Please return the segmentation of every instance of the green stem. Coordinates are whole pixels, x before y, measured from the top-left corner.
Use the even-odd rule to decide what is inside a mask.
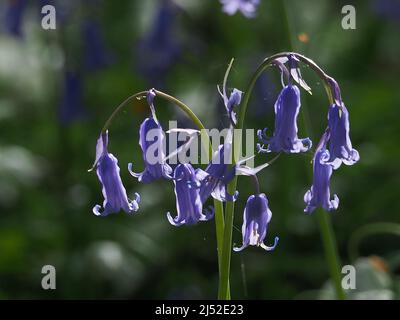
[[[330,275],[336,292],[337,299],[342,300],[346,299],[346,296],[341,284],[340,262],[339,260],[335,238],[331,223],[328,217],[326,212],[322,209],[318,209],[316,214],[318,220],[325,253],[326,258],[329,268]]]
[[[230,270],[230,266],[232,247],[232,232],[233,228],[234,208],[234,202],[227,201],[226,205],[225,220],[225,225],[223,237],[223,241],[221,263],[221,270],[219,286],[218,299],[221,300],[230,300],[231,295],[230,294],[229,280]],[[232,194],[236,187],[236,182],[237,178],[234,178],[235,185],[232,184],[233,180],[228,186],[228,192]]]
[[[148,92],[149,91],[144,91],[140,92],[130,96],[127,98],[119,105],[117,107],[113,112],[104,125],[101,131],[103,133],[107,131],[113,120],[116,116],[127,104],[129,102],[135,99],[141,99],[145,98]]]
[[[172,96],[160,91],[156,90],[154,90],[156,96],[168,101],[174,104],[187,114],[187,115],[195,124],[201,132],[207,139],[203,139],[201,140],[207,142],[206,148],[207,147],[208,148],[210,153],[209,156],[211,156],[212,152],[212,146],[211,146],[209,137],[206,129],[203,124],[193,111],[185,104],[179,100]]]
[[[207,131],[205,127],[201,121],[191,109],[185,104],[176,98],[161,91],[155,90],[155,95],[174,104],[180,108],[196,125],[200,131],[202,139],[201,140],[204,144],[205,150],[209,150],[209,159],[211,159],[213,151],[212,146],[210,142],[210,138]],[[217,245],[218,259],[218,269],[221,277],[221,270],[222,248],[223,243],[224,223],[224,216],[223,207],[222,203],[214,199],[215,218],[216,230]],[[144,99],[147,95],[149,91],[143,91],[133,95],[129,97],[120,104],[113,112],[109,118],[106,122],[102,130],[103,133],[108,129],[116,115],[126,106],[128,102],[132,101],[134,99]],[[229,282],[228,285],[229,288]]]
[[[224,225],[225,225],[223,213],[223,205],[221,202],[214,200],[215,215],[216,225],[216,232],[217,244],[218,258],[219,272],[219,276],[221,276],[221,267],[222,247],[223,241]]]

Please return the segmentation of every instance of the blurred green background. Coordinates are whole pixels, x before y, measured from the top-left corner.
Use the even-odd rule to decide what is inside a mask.
[[[110,130],[110,151],[118,157],[123,180],[129,195],[139,191],[143,199],[138,214],[132,217],[122,213],[103,218],[92,215],[92,207],[103,201],[100,184],[95,174],[86,172],[94,160],[96,140],[103,124],[116,106],[132,93],[155,87],[175,96],[191,106],[208,128],[223,128],[227,122],[222,103],[215,86],[221,83],[229,59],[236,58],[228,86],[244,90],[252,74],[263,58],[281,51],[292,50],[310,57],[339,82],[344,100],[350,112],[352,141],[362,160],[353,167],[343,166],[333,174],[331,190],[340,197],[339,210],[330,214],[343,264],[355,264],[357,271],[357,290],[350,292],[350,298],[372,298],[395,299],[400,297],[400,238],[390,232],[364,235],[356,231],[365,226],[386,222],[399,223],[399,175],[400,96],[399,83],[400,61],[400,1],[392,0],[372,1],[262,0],[255,19],[246,19],[240,14],[229,16],[223,13],[218,0],[142,1],[50,1],[57,9],[57,30],[41,29],[40,7],[49,1],[1,0],[0,67],[0,298],[126,298],[133,299],[216,298],[218,286],[217,258],[214,220],[191,227],[174,228],[166,219],[166,211],[176,212],[172,181],[162,181],[142,186],[126,171],[126,164],[131,161],[138,172],[143,166],[138,140],[139,125],[148,114],[147,106],[142,102],[131,103],[114,122]],[[311,183],[310,155],[284,155],[260,174],[261,188],[268,196],[273,217],[267,238],[269,244],[276,234],[281,239],[277,249],[271,253],[252,247],[232,256],[231,290],[233,298],[264,299],[332,298],[316,216],[304,215],[303,195]],[[308,70],[303,70],[303,75],[314,91],[311,97],[303,90],[299,137],[310,136],[315,144],[326,125],[327,100],[321,82]],[[273,124],[272,106],[281,87],[277,70],[269,70],[258,82],[250,103],[246,128],[262,128]],[[241,178],[239,184],[240,197],[236,205],[234,243],[241,244],[242,214],[245,202],[252,190],[247,178]],[[157,99],[156,104],[159,119],[166,128],[168,121],[178,119],[181,126],[192,126],[189,120],[173,106]],[[46,291],[41,288],[42,265],[55,265],[57,272],[57,289]],[[344,4],[354,4],[357,14],[357,30],[343,30],[341,9]],[[349,245],[357,234],[361,237],[357,252],[349,256]]]

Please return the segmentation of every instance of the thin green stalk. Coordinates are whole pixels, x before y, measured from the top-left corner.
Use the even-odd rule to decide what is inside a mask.
[[[185,104],[176,98],[161,91],[155,90],[155,95],[174,104],[179,107],[182,111],[186,113],[189,118],[194,122],[200,131],[202,139],[200,140],[204,143],[204,147],[209,150],[209,159],[211,159],[213,151],[212,146],[210,142],[210,138],[205,127],[201,121],[191,109]],[[221,276],[221,261],[223,240],[224,224],[224,217],[223,206],[220,201],[214,200],[215,217],[216,231],[217,245],[218,261],[218,267],[219,273]],[[149,91],[143,91],[133,95],[129,97],[120,104],[113,112],[109,118],[106,122],[102,130],[103,133],[108,129],[116,115],[126,106],[128,102],[132,101],[134,99],[141,99],[145,98]],[[228,285],[229,288],[229,282]]]
[[[337,250],[336,242],[334,234],[331,223],[326,212],[322,209],[318,209],[316,213],[319,224],[322,239],[326,258],[329,268],[330,275],[336,292],[337,299],[342,300],[346,299],[346,296],[341,284],[341,280],[340,263]]]
[[[224,225],[225,225],[223,213],[223,206],[222,202],[221,202],[214,200],[215,215],[216,225],[216,232],[217,244],[218,258],[219,272],[219,276],[221,276],[221,267],[222,247],[223,241]]]
[[[102,132],[106,132],[109,127],[111,124],[111,123],[115,117],[127,104],[129,102],[135,99],[141,99],[145,98],[148,92],[149,91],[143,91],[141,92],[140,92],[130,96],[126,99],[119,105],[117,107],[105,123],[101,131]]]
[[[233,228],[234,208],[234,202],[226,202],[225,221],[225,225],[223,237],[223,241],[221,263],[221,270],[219,286],[218,299],[221,300],[230,300],[231,295],[230,294],[229,282],[230,268],[230,264],[232,248],[232,232]],[[233,187],[232,181],[228,186],[228,192],[233,193],[235,188],[231,188]],[[236,182],[237,178],[233,179]],[[236,183],[235,183],[234,187],[236,187]]]

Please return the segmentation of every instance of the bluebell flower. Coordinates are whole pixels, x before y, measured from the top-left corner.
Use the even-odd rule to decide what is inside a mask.
[[[301,104],[300,99],[300,89],[295,85],[289,84],[282,89],[275,104],[275,125],[273,137],[269,137],[266,135],[267,127],[262,131],[258,129],[257,136],[263,144],[268,144],[268,148],[265,149],[259,145],[257,145],[258,152],[280,152],[293,153],[306,152],[311,148],[312,144],[311,140],[309,138],[299,139],[297,133],[298,133],[297,120]]]
[[[168,211],[167,216],[170,223],[175,226],[180,226],[184,224],[189,225],[195,224],[199,221],[206,221],[210,219],[214,216],[214,210],[203,210],[203,204],[200,195],[200,184],[197,179],[195,171],[191,164],[178,164],[174,171],[174,183],[175,187],[174,189],[176,197],[177,216],[174,219]]]
[[[222,202],[229,201],[236,201],[238,194],[237,190],[232,196],[227,191],[227,184],[235,177],[235,168],[231,168],[228,161],[225,153],[229,153],[229,150],[225,150],[230,147],[227,145],[221,144],[218,149],[214,154],[212,159],[205,170],[199,169],[196,170],[196,177],[200,183],[200,197],[203,204],[211,195],[215,199]]]
[[[200,195],[203,203],[211,196],[215,199],[222,202],[231,201],[236,201],[239,193],[236,190],[233,195],[229,194],[227,190],[227,184],[237,175],[254,176],[269,165],[269,163],[265,163],[253,168],[246,166],[245,163],[255,157],[255,155],[239,160],[232,167],[232,149],[233,127],[230,128],[223,144],[219,145],[218,150],[214,152],[213,156],[205,170],[200,169],[196,169],[196,177],[200,184]]]
[[[228,115],[229,116],[231,125],[234,126],[237,124],[237,119],[235,109],[235,107],[237,107],[241,104],[242,91],[239,90],[235,88],[232,91],[228,97],[227,90],[227,81],[231,67],[232,67],[233,60],[232,59],[225,73],[224,79],[222,87],[222,92],[219,87],[220,86],[217,87],[219,93],[223,99],[224,105]]]
[[[112,62],[112,58],[110,52],[106,48],[102,34],[100,26],[96,21],[89,19],[83,22],[82,30],[83,34],[84,50],[84,59],[86,67],[91,71],[100,69],[108,65]]]
[[[163,151],[164,147],[165,139],[162,128],[158,121],[152,115],[144,120],[140,127],[140,138],[139,143],[142,150],[143,159],[145,166],[143,173],[134,173],[132,170],[132,163],[128,163],[128,168],[132,176],[137,177],[139,182],[148,183],[161,178],[171,179],[172,169],[165,161],[165,155]],[[152,138],[150,140],[148,133],[153,132]],[[154,153],[152,153],[148,150],[153,146]],[[149,155],[153,156],[154,159],[149,159]]]
[[[321,207],[327,211],[337,210],[339,203],[339,197],[335,194],[331,200],[330,191],[330,180],[333,169],[332,165],[326,163],[330,158],[330,154],[328,150],[326,150],[326,142],[329,137],[329,134],[325,133],[318,148],[315,153],[313,160],[313,183],[310,189],[304,194],[304,201],[307,205],[303,212],[312,213],[317,207]]]
[[[224,100],[224,104],[227,112],[230,118],[231,124],[236,125],[237,124],[237,120],[236,113],[234,109],[235,107],[239,106],[241,101],[242,91],[238,90],[239,89],[234,88],[231,93],[229,97],[227,96],[225,90],[224,93],[224,97],[223,95]]]
[[[5,28],[8,33],[17,37],[22,37],[22,31],[21,31],[23,16],[26,8],[27,2],[26,0],[9,0],[6,7],[4,22],[5,24]]]
[[[223,6],[223,12],[224,12],[229,15],[233,15],[238,11],[239,11],[247,18],[254,18],[256,14],[257,8],[260,2],[259,0],[220,0]]]
[[[174,25],[176,13],[176,7],[170,0],[163,0],[157,12],[150,30],[138,44],[136,54],[138,71],[154,86],[160,87],[163,85],[164,79],[168,71],[179,58],[181,50],[181,45],[174,34]]]
[[[245,208],[243,216],[242,234],[243,238],[243,242],[241,247],[234,247],[233,250],[237,252],[242,250],[250,245],[255,246],[259,246],[265,250],[268,251],[274,250],[277,244],[278,244],[279,238],[275,237],[274,243],[271,247],[264,244],[264,240],[266,236],[267,232],[268,226],[272,217],[272,213],[268,205],[268,200],[265,194],[261,193],[262,194],[251,195],[248,199]]]
[[[59,116],[61,123],[66,124],[70,123],[81,118],[85,116],[86,112],[82,103],[82,89],[81,78],[79,74],[73,71],[66,71],[64,75],[63,90],[62,97],[59,109]]]
[[[96,157],[95,164],[98,177],[102,185],[102,192],[104,197],[103,208],[102,212],[100,204],[93,207],[93,213],[98,216],[106,216],[112,213],[118,213],[121,209],[128,213],[136,212],[139,208],[140,197],[138,193],[135,193],[135,199],[133,200],[128,199],[126,190],[122,182],[120,175],[120,170],[117,158],[107,150],[108,142],[108,132],[102,133],[97,142],[96,151]]]
[[[349,115],[347,109],[342,102],[341,106],[334,104],[330,106],[328,116],[328,122],[330,135],[329,144],[329,151],[330,155],[328,162],[336,169],[340,166],[342,162],[347,165],[352,165],[357,162],[360,158],[359,154],[357,150],[352,148],[352,145],[349,134],[350,127],[349,122]]]
[[[137,177],[139,182],[150,183],[163,177],[171,180],[172,169],[166,162],[166,157],[164,152],[165,146],[165,137],[161,126],[156,117],[153,101],[155,97],[155,92],[152,88],[147,95],[147,100],[151,110],[151,116],[147,118],[141,123],[139,134],[139,144],[142,150],[142,154],[145,166],[143,173],[136,173],[132,171],[132,163],[128,163],[128,169],[132,176]]]

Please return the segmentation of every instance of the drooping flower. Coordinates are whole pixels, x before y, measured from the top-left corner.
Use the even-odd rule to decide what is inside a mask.
[[[241,101],[242,91],[238,90],[239,89],[234,88],[231,93],[229,97],[229,99],[225,94],[224,99],[224,103],[229,116],[231,121],[235,126],[237,122],[236,114],[234,110],[235,107],[239,106]]]
[[[227,192],[227,184],[237,175],[254,176],[260,171],[267,167],[270,163],[265,163],[254,168],[246,166],[245,163],[255,157],[254,155],[250,157],[239,160],[232,167],[232,149],[233,129],[231,126],[223,144],[219,145],[218,150],[215,151],[211,160],[205,170],[200,169],[196,169],[196,176],[200,184],[200,195],[203,203],[211,196],[215,199],[222,202],[229,201],[236,201],[239,193],[236,190],[232,195]]]
[[[139,143],[142,150],[144,165],[145,163],[145,168],[143,172],[139,174],[132,171],[132,163],[128,164],[128,168],[132,176],[137,177],[139,182],[148,183],[161,178],[171,179],[172,169],[164,160],[165,159],[165,155],[163,151],[165,138],[160,123],[154,118],[151,116],[144,120],[140,127],[140,138]]]
[[[235,88],[234,88],[228,98],[227,90],[226,85],[227,87],[227,81],[230,70],[232,66],[233,60],[232,60],[227,69],[225,73],[224,79],[222,87],[222,92],[219,87],[218,85],[218,89],[219,93],[223,99],[225,107],[226,110],[230,119],[231,125],[235,126],[237,124],[237,120],[236,113],[234,109],[234,108],[239,106],[241,102],[242,93],[243,92],[239,90]]]
[[[189,225],[195,224],[199,221],[206,221],[210,219],[214,216],[214,210],[209,211],[205,209],[203,213],[203,204],[200,195],[200,184],[197,179],[195,171],[191,164],[185,163],[187,164],[178,164],[174,171],[174,179],[177,213],[177,215],[174,219],[168,211],[167,216],[170,223],[175,226],[180,226],[184,224]]]
[[[307,205],[303,212],[312,213],[317,207],[321,207],[327,211],[337,210],[339,203],[339,197],[335,194],[331,200],[330,191],[330,180],[333,170],[332,165],[326,163],[330,158],[330,154],[328,150],[326,150],[326,142],[330,134],[325,133],[318,148],[315,153],[313,161],[313,183],[310,189],[304,194],[304,201]]]
[[[139,137],[139,144],[141,148],[145,167],[144,171],[141,173],[136,173],[132,171],[132,163],[128,163],[128,169],[132,176],[137,177],[139,182],[150,183],[163,177],[171,180],[172,169],[165,161],[166,157],[164,152],[165,146],[165,137],[161,126],[156,117],[153,102],[155,94],[153,89],[149,91],[147,98],[152,112],[150,117],[146,118],[140,126]]]
[[[91,71],[97,70],[104,67],[108,65],[112,62],[112,57],[110,53],[106,48],[100,26],[97,22],[91,19],[88,19],[83,22],[82,28],[84,47],[84,59],[86,67]]]
[[[196,169],[196,176],[200,183],[200,197],[203,204],[211,195],[215,199],[223,202],[228,201],[236,201],[238,194],[237,190],[232,196],[227,191],[227,184],[232,180],[235,175],[235,168],[230,168],[229,161],[226,160],[227,157],[225,153],[228,152],[229,145],[221,144],[218,149],[214,154],[210,162],[205,170],[200,169]]]
[[[27,2],[26,0],[8,0],[6,8],[4,20],[5,26],[6,31],[10,34],[17,37],[21,37],[22,33],[21,29],[23,16],[26,8]]]
[[[181,44],[174,35],[174,24],[177,11],[176,5],[169,0],[163,0],[158,8],[151,27],[148,33],[143,36],[137,46],[136,57],[137,62],[136,63],[138,70],[148,81],[153,86],[162,87],[166,75],[169,70],[179,58],[181,51]]]
[[[289,83],[289,84],[282,89],[275,104],[275,125],[273,137],[269,137],[266,135],[267,127],[263,131],[258,130],[257,134],[259,139],[261,140],[263,144],[268,144],[267,150],[258,145],[257,146],[258,152],[279,152],[283,151],[287,153],[293,153],[306,152],[311,148],[312,144],[311,140],[309,138],[299,139],[297,133],[298,133],[297,120],[301,104],[300,99],[300,91],[298,87]]]
[[[334,104],[330,106],[328,116],[328,122],[330,134],[329,146],[329,150],[330,156],[327,162],[332,165],[335,170],[340,166],[342,162],[347,165],[352,165],[356,163],[360,158],[359,154],[357,150],[352,148],[352,145],[349,134],[350,129],[349,120],[349,115],[347,109],[342,102],[341,106]]]
[[[131,200],[127,197],[127,193],[120,176],[120,170],[117,158],[107,150],[108,142],[108,132],[102,133],[97,142],[96,151],[96,157],[95,164],[98,177],[102,185],[102,192],[104,197],[103,208],[102,212],[100,204],[93,207],[93,213],[98,216],[106,216],[110,214],[119,212],[121,209],[127,213],[131,213],[135,212],[139,209],[140,197],[138,193],[135,193],[135,199]]]
[[[266,236],[268,227],[272,216],[272,213],[268,206],[268,200],[265,194],[261,193],[262,194],[251,195],[248,199],[245,208],[243,216],[242,234],[243,238],[243,242],[241,247],[234,247],[233,250],[238,252],[244,249],[250,245],[255,246],[259,246],[265,250],[268,251],[274,250],[280,238],[276,237],[272,246],[268,246],[264,244],[264,240]]]
[[[233,15],[238,11],[239,11],[247,18],[254,18],[256,14],[257,8],[260,2],[259,0],[220,0],[220,1],[223,6],[223,12],[224,12],[229,15]]]
[[[64,124],[68,124],[85,116],[86,112],[82,102],[82,89],[81,78],[79,74],[73,71],[66,71],[64,75],[63,86],[63,94],[60,105],[59,110],[59,117],[60,121]]]

